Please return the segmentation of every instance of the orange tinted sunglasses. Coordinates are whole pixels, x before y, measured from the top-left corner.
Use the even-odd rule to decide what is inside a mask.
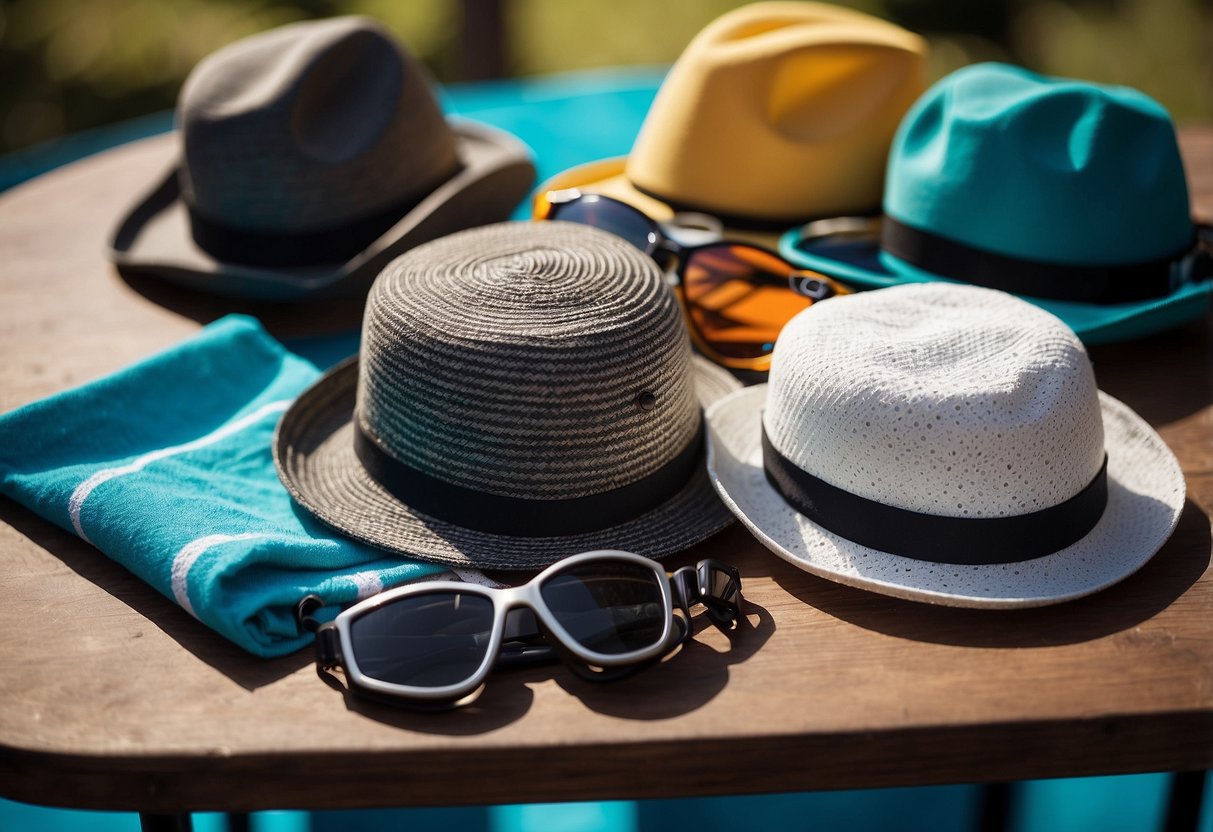
[[[619,235],[651,256],[676,276],[678,293],[694,344],[705,357],[728,368],[761,372],[769,371],[771,353],[780,330],[791,318],[814,303],[833,296],[852,293],[852,289],[817,272],[797,268],[767,249],[748,243],[721,241],[685,247],[664,234],[659,224],[629,204],[608,197],[569,189],[548,192],[542,204],[547,207],[541,219],[567,221],[594,226]]]

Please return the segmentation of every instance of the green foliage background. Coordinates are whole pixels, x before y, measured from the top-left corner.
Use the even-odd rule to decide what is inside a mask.
[[[59,0],[0,0],[0,152],[21,148],[62,134],[172,107],[181,81],[200,58],[231,40],[293,20],[349,13],[367,14],[383,20],[445,83],[464,79],[459,42],[467,0]],[[893,20],[928,37],[933,46],[932,71],[936,77],[974,60],[1008,60],[1048,73],[1135,86],[1158,98],[1180,122],[1213,117],[1213,0],[850,0],[847,4]],[[506,75],[523,76],[605,66],[669,64],[708,21],[741,3],[736,0],[502,0]]]

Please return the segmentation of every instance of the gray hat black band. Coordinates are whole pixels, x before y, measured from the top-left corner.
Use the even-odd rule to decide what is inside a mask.
[[[1090,483],[1073,497],[1057,505],[1031,513],[1001,517],[955,517],[911,511],[871,500],[816,478],[787,459],[772,444],[764,428],[762,432],[763,465],[767,481],[797,511],[820,526],[857,544],[885,552],[937,563],[976,564],[1012,563],[1033,559],[1064,549],[1087,535],[1099,521],[1107,504],[1107,457]]]
[[[275,267],[315,266],[319,264],[343,263],[361,252],[381,237],[429,194],[424,194],[393,203],[387,207],[361,219],[332,227],[298,232],[257,231],[239,228],[204,217],[192,208],[188,209],[190,232],[195,243],[213,257],[221,261],[254,266]]]
[[[354,431],[354,452],[367,473],[401,502],[426,515],[470,529],[492,534],[532,537],[555,537],[594,532],[634,520],[677,495],[701,468],[704,450],[703,420],[690,440],[674,457],[651,473],[627,485],[607,491],[568,499],[525,499],[486,492],[453,484],[401,462],[388,454],[358,425]]]

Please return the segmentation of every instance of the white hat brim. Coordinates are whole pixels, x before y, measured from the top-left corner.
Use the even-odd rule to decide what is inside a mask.
[[[1005,564],[969,565],[934,563],[888,553],[862,546],[823,529],[792,508],[766,479],[762,463],[761,422],[766,396],[766,384],[743,389],[716,403],[708,412],[708,468],[711,481],[726,504],[764,545],[789,562],[816,575],[854,587],[911,600],[951,606],[987,608],[1020,608],[1058,603],[1092,594],[1125,578],[1140,568],[1160,549],[1175,529],[1185,501],[1185,481],[1177,459],[1153,428],[1123,403],[1099,392],[1108,458],[1108,503],[1100,521],[1084,538],[1063,550],[1031,560]]]

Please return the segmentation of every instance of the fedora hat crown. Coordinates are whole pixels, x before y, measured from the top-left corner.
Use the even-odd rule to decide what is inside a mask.
[[[177,116],[182,145],[181,190],[191,212],[229,227],[261,232],[304,232],[352,221],[419,200],[460,169],[455,137],[430,90],[427,72],[379,23],[358,16],[291,24],[238,41],[210,55],[196,66],[181,90]]]
[[[880,291],[876,295],[839,297],[793,319],[782,332],[774,352],[763,424],[772,446],[796,467],[850,494],[900,509],[943,517],[994,518],[1028,514],[1065,503],[1088,486],[1104,464],[1104,440],[1099,397],[1089,358],[1077,337],[1055,317],[1000,292],[972,287],[919,284]]]
[[[886,185],[885,212],[896,221],[984,251],[1053,263],[1092,266],[1146,262],[1181,255],[1192,243],[1193,234],[1186,181],[1173,124],[1167,111],[1149,96],[1134,89],[1044,76],[1006,64],[978,64],[958,70],[936,84],[911,108],[893,142]]]
[[[358,428],[391,458],[431,477],[474,491],[524,499],[567,500],[623,487],[655,471],[683,452],[697,435],[701,421],[687,336],[677,303],[652,260],[614,235],[584,226],[563,223],[511,224],[472,229],[422,246],[390,264],[373,286],[365,313],[362,362],[354,418]]]
[[[664,80],[627,160],[626,175],[636,187],[676,206],[750,220],[791,223],[812,217],[876,209],[879,205],[884,167],[890,141],[903,114],[925,87],[925,41],[904,29],[865,14],[823,4],[804,2],[761,2],[745,6],[720,16],[693,39]]]

